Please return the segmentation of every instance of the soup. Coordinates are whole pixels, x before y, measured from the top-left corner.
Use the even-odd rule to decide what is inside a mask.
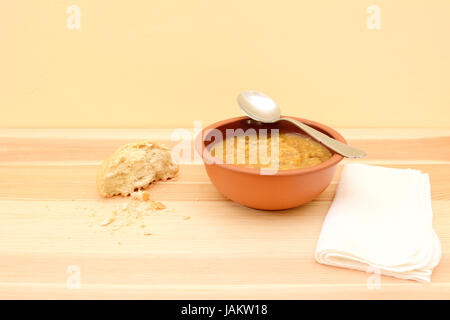
[[[315,166],[331,158],[332,154],[328,149],[308,136],[295,133],[282,133],[278,134],[278,138],[270,136],[264,138],[257,135],[245,135],[228,137],[221,142],[213,144],[210,150],[211,154],[222,162],[251,168],[276,168],[280,170],[289,170]],[[276,148],[278,144],[277,152],[272,152],[272,148]]]

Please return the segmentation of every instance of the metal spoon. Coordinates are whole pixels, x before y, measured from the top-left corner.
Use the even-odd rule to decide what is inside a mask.
[[[299,121],[289,118],[280,118],[280,108],[271,98],[261,93],[254,91],[246,91],[241,93],[240,93],[237,100],[240,107],[249,117],[255,120],[266,123],[273,123],[282,120],[290,122],[294,124],[314,139],[320,142],[329,148],[341,155],[348,158],[360,158],[366,156],[365,152],[336,140],[309,126]]]

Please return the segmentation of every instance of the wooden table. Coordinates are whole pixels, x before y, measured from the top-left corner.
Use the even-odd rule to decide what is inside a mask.
[[[430,174],[434,215],[434,227],[442,243],[443,255],[440,265],[435,269],[430,285],[381,276],[381,289],[376,290],[367,285],[371,275],[367,273],[319,265],[313,257],[322,222],[333,198],[341,166],[331,185],[315,200],[301,207],[281,212],[264,212],[243,207],[224,198],[210,182],[201,164],[182,164],[178,180],[150,186],[151,198],[165,203],[170,210],[147,217],[146,223],[152,234],[146,236],[136,228],[124,228],[112,232],[98,222],[129,199],[101,199],[95,190],[95,175],[98,164],[119,145],[132,141],[149,138],[174,144],[170,139],[172,129],[149,130],[27,130],[1,129],[0,134],[0,299],[33,298],[143,298],[147,299],[198,298],[214,299],[266,298],[270,299],[341,298],[347,299],[374,298],[394,299],[399,298],[450,298],[450,129],[339,129],[351,144],[367,151],[368,157],[359,162],[393,167],[419,169]],[[69,289],[67,282],[78,275],[81,287]]]

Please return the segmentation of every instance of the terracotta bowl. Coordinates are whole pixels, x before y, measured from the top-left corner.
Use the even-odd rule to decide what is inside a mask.
[[[248,117],[238,117],[221,121],[208,126],[197,135],[195,143],[196,150],[202,157],[208,175],[218,191],[228,198],[245,206],[258,209],[271,210],[279,210],[295,207],[311,201],[327,188],[332,179],[338,164],[344,157],[334,153],[331,158],[316,166],[305,168],[289,170],[280,170],[272,175],[262,175],[259,169],[248,168],[231,164],[216,163],[213,156],[209,153],[207,146],[216,142],[210,133],[212,129],[217,129],[225,136],[225,130],[242,128],[244,130],[251,128],[258,129],[262,128],[269,129],[278,129],[282,132],[294,132],[303,133],[299,128],[286,121],[281,121],[274,124],[262,124],[258,126],[256,122],[250,121]],[[305,119],[290,117],[301,121],[339,141],[346,143],[345,139],[336,130],[317,122]]]

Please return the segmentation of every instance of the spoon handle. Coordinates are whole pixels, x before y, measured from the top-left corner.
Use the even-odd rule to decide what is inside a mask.
[[[364,151],[350,146],[334,139],[315,129],[299,121],[289,118],[282,118],[279,120],[284,120],[292,123],[296,125],[306,133],[314,139],[318,141],[339,154],[345,157],[350,158],[363,158],[366,154]]]

